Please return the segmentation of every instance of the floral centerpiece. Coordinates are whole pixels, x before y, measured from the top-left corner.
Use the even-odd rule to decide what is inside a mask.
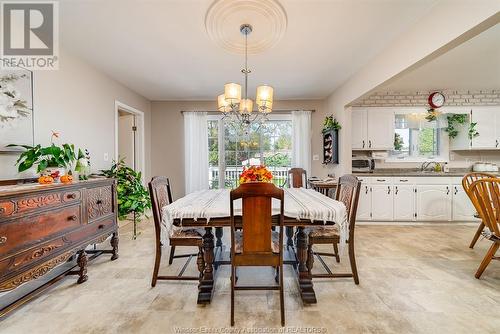
[[[273,177],[272,173],[264,166],[262,165],[260,166],[252,166],[244,168],[243,172],[241,174],[239,179],[239,183],[242,184],[252,182],[271,182]]]

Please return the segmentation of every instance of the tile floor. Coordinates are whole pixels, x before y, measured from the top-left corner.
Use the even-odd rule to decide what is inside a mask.
[[[500,262],[493,261],[480,280],[474,279],[474,273],[490,242],[481,240],[473,251],[467,247],[476,227],[471,225],[379,226],[358,225],[357,230],[357,255],[360,285],[356,287],[350,278],[315,282],[318,305],[303,305],[298,295],[297,285],[290,268],[285,270],[286,324],[290,333],[368,333],[500,333]],[[17,311],[0,323],[0,333],[224,333],[229,332],[229,308],[230,304],[229,267],[223,266],[217,273],[215,293],[211,304],[207,306],[196,305],[197,282],[159,282],[154,289],[149,286],[154,257],[153,228],[151,222],[142,222],[140,229],[141,233],[137,240],[132,240],[130,224],[120,229],[120,259],[111,263],[108,256],[102,256],[91,263],[88,270],[89,281],[77,286],[75,277],[68,277],[48,292]],[[277,292],[236,292],[236,330],[255,328],[254,333],[279,332],[279,300]],[[272,270],[257,271],[251,269],[240,273],[241,284],[249,281],[272,282]],[[174,273],[180,262],[168,267],[165,260],[160,271]],[[341,267],[348,264],[347,258],[343,258]],[[194,262],[189,271],[195,271]]]

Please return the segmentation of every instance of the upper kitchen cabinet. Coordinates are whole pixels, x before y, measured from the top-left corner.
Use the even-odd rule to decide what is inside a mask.
[[[392,150],[394,147],[394,112],[391,110],[387,110],[378,108],[372,110],[368,109],[352,109],[352,150]]]
[[[477,137],[472,138],[472,149],[495,149],[500,148],[500,106],[493,106],[491,107],[476,107],[472,109],[471,116],[472,122],[476,124],[475,128],[479,134]]]

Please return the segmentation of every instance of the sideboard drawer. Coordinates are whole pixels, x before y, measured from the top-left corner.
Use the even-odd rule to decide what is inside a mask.
[[[75,202],[75,203],[79,202],[81,198],[81,190],[75,189],[76,190],[43,192],[35,194],[31,194],[23,197],[17,197],[10,199],[4,199],[0,200],[0,218],[12,218],[32,213],[41,210],[50,209],[59,206],[63,204]]]
[[[113,213],[113,190],[111,185],[107,185],[101,187],[89,188],[87,191],[87,207],[88,217],[90,221],[92,221],[108,215]]]
[[[0,259],[4,257],[9,251],[22,249],[46,239],[62,231],[76,228],[82,223],[80,205],[74,205],[42,214],[31,216],[22,217],[15,221],[7,221],[0,224]]]

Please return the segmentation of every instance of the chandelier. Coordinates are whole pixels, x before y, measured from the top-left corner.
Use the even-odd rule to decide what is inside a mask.
[[[223,113],[223,120],[227,121],[239,134],[243,133],[248,135],[249,131],[253,124],[258,124],[257,132],[261,124],[266,123],[268,114],[272,112],[273,98],[273,87],[266,85],[257,86],[256,98],[255,102],[257,111],[253,111],[254,102],[248,96],[248,75],[252,72],[248,68],[248,36],[252,31],[252,26],[249,24],[244,24],[240,26],[240,32],[245,36],[245,63],[244,67],[241,71],[244,75],[245,80],[244,82],[243,99],[242,96],[242,86],[236,83],[227,83],[224,87],[224,94],[218,95],[218,110]]]

